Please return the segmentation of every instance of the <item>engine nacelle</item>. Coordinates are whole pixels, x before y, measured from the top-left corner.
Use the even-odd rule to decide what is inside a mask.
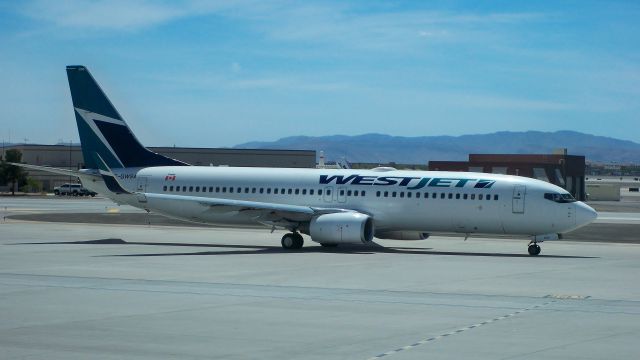
[[[353,212],[347,212],[343,213],[336,213],[320,215],[312,219],[309,225],[309,234],[313,242],[332,244],[357,243],[367,243],[372,241],[374,233],[373,221],[371,217],[364,214]]]
[[[376,232],[375,237],[380,239],[399,240],[423,240],[428,238],[430,234],[425,232],[411,231],[384,231],[380,232]]]

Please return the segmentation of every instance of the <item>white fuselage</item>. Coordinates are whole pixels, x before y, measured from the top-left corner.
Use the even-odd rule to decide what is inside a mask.
[[[568,232],[595,219],[595,211],[582,202],[555,202],[545,198],[544,193],[567,193],[564,189],[542,181],[523,177],[482,173],[381,170],[363,170],[251,168],[179,166],[175,167],[155,167],[136,169],[113,169],[114,173],[129,190],[141,193],[167,194],[208,198],[241,200],[269,203],[307,206],[315,208],[336,208],[353,210],[372,216],[376,231],[404,231],[515,234],[536,235]],[[255,225],[256,221],[245,214],[210,211],[204,211],[200,206],[159,201],[139,196],[137,201],[111,196],[114,200],[168,216],[185,220],[210,224]],[[109,194],[100,182],[84,185],[103,194]]]

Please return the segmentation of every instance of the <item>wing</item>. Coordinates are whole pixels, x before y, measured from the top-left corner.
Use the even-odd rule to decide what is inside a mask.
[[[92,173],[83,171],[64,169],[45,166],[33,165],[29,164],[17,163],[8,163],[11,165],[22,167],[26,169],[42,171],[53,173],[61,175],[79,177],[82,181],[89,180],[95,180],[101,177],[96,173]]]

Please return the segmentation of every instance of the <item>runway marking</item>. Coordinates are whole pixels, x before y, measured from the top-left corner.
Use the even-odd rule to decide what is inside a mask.
[[[443,338],[462,333],[469,330],[489,324],[507,319],[528,311],[534,310],[548,305],[557,301],[555,299],[547,302],[518,310],[514,312],[501,316],[497,317],[475,324],[454,330],[450,332],[427,338],[406,346],[401,347],[369,358],[366,360],[374,360],[393,355],[403,351],[409,350],[428,343],[434,342]]]

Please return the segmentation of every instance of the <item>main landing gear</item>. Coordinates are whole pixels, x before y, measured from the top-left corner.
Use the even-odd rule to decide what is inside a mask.
[[[540,254],[541,250],[540,246],[538,245],[536,241],[532,240],[529,244],[528,247],[528,251],[529,255],[534,256],[536,256]]]
[[[304,241],[302,235],[301,235],[297,232],[291,232],[293,233],[288,233],[283,236],[281,242],[282,247],[285,249],[298,249],[302,248]]]

